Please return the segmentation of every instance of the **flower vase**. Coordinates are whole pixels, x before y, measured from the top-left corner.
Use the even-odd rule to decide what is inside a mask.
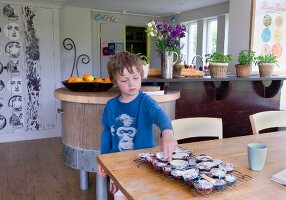
[[[179,57],[177,53],[172,51],[166,51],[162,53],[161,54],[161,78],[166,79],[172,79],[173,77],[173,66],[177,61]],[[174,53],[176,56],[175,62],[174,59]]]

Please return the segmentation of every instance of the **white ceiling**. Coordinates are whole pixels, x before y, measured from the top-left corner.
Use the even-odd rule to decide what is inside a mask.
[[[69,6],[73,6],[80,7],[90,8],[93,10],[97,10],[117,12],[122,12],[126,11],[128,13],[149,15],[158,16],[162,16],[173,15],[177,14],[194,9],[200,8],[220,3],[230,1],[228,0],[10,0],[8,2],[13,2],[17,1],[23,4],[25,2],[36,3],[61,4]]]

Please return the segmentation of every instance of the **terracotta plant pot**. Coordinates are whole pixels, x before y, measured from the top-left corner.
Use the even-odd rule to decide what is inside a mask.
[[[210,76],[213,78],[222,78],[226,77],[226,75],[228,67],[228,63],[209,63],[209,67],[208,67],[210,72]]]
[[[246,65],[241,65],[237,64],[236,66],[235,64],[237,77],[248,77],[250,75],[251,71],[251,66],[250,64]]]
[[[263,64],[259,64],[259,71],[260,77],[268,77],[272,76],[273,71],[275,64],[269,63],[261,63]]]

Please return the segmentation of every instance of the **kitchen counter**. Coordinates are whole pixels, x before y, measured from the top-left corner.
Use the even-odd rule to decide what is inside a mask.
[[[247,134],[252,133],[249,119],[249,115],[258,112],[269,110],[280,110],[281,88],[286,77],[285,75],[274,75],[270,77],[261,77],[258,75],[252,75],[245,78],[241,78],[231,75],[224,78],[196,77],[190,77],[167,79],[163,79],[152,77],[143,80],[143,85],[147,85],[151,84],[155,85],[159,85],[166,91],[179,90],[181,93],[181,97],[176,103],[176,114],[175,118],[196,117],[219,117],[223,119],[223,137],[230,137],[247,135]]]
[[[216,82],[221,81],[260,81],[279,80],[286,80],[286,75],[274,75],[270,77],[261,77],[257,74],[253,74],[248,77],[238,77],[235,75],[229,75],[223,78],[211,78],[210,76],[198,77],[184,77],[169,79],[162,79],[158,77],[150,77],[146,79],[143,79],[142,83],[155,82],[173,83],[176,82],[205,82],[212,81]]]

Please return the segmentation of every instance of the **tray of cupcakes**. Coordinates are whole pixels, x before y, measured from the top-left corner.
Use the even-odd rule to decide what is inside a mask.
[[[226,163],[219,159],[213,158],[210,156],[202,154],[197,156],[193,154],[192,150],[182,148],[178,148],[172,155],[172,160],[170,161],[165,160],[162,152],[151,153],[149,152],[145,152],[138,154],[138,159],[136,160],[140,164],[142,164],[153,168],[156,172],[181,183],[190,188],[195,190],[200,194],[206,197],[213,193],[219,193],[237,186],[247,181],[251,180],[251,176],[242,173],[236,170],[235,166],[230,163]]]

